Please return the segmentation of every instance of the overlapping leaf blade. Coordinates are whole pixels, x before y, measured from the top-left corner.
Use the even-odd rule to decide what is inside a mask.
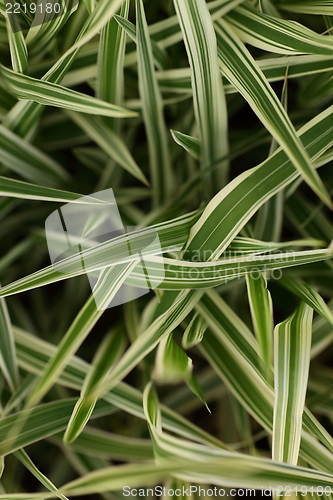
[[[72,443],[81,433],[89,419],[97,402],[97,395],[109,370],[119,357],[123,350],[123,340],[119,332],[115,331],[106,337],[105,341],[102,342],[93,362],[93,368],[87,376],[83,386],[79,400],[76,404],[68,424],[64,437],[64,443]]]
[[[217,45],[211,18],[206,3],[202,0],[173,0],[183,36],[191,69],[191,78],[193,93],[194,110],[198,127],[200,132],[201,150],[201,167],[203,186],[206,196],[210,196],[216,192],[217,187],[221,187],[225,184],[227,164],[219,160],[228,154],[227,120],[227,113],[224,93],[217,62]],[[214,165],[214,176],[211,170]]]
[[[155,74],[152,47],[148,31],[148,27],[146,19],[142,0],[136,0],[137,41],[138,53],[138,82],[142,105],[142,109],[149,149],[151,180],[153,191],[153,197],[156,205],[158,200],[166,200],[171,195],[173,184],[173,174],[171,168],[166,127],[164,122],[162,101]]]
[[[1,65],[0,71],[5,85],[8,91],[12,93],[17,98],[36,102],[40,104],[73,110],[78,112],[111,117],[123,118],[136,116],[136,113],[118,106],[70,89],[57,84],[46,81],[40,80],[14,72]]]
[[[185,254],[185,258],[197,255],[201,256],[200,260],[208,260],[204,258],[205,251],[209,260],[217,259],[223,252],[256,211],[270,198],[298,177],[298,173],[282,150],[278,150],[260,165],[241,174],[211,200],[199,221],[192,228]],[[311,123],[297,131],[312,161],[316,160],[322,154],[333,145],[332,137],[328,131],[333,129],[333,106],[317,116]]]
[[[302,417],[305,400],[310,359],[313,311],[310,307],[302,303],[292,318],[277,326],[275,330],[274,363],[274,380],[275,398],[273,424],[272,455],[275,460],[297,465],[302,431]]]
[[[1,298],[0,301],[0,364],[1,370],[5,377],[10,387],[12,392],[18,387],[19,381],[19,374],[16,359],[15,347],[11,323],[6,304],[5,299]]]
[[[101,272],[93,294],[89,298],[64,336],[54,356],[46,367],[42,375],[38,380],[28,397],[26,406],[31,407],[37,404],[55,382],[62,371],[103,313],[102,303],[107,306],[119,289],[136,264],[135,260],[129,264],[125,264],[116,268],[112,267],[108,268]],[[98,303],[99,309],[97,307]]]
[[[243,44],[239,42],[226,22],[219,20],[216,27],[216,31],[219,51],[218,52],[221,63],[221,69],[227,78],[245,98],[260,119],[285,152],[292,163],[299,171],[304,179],[328,206],[332,206],[329,196],[313,166],[288,116],[282,105],[269,85],[252,57]]]

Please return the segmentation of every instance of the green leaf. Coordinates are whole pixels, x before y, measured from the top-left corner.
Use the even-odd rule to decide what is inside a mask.
[[[153,230],[158,231],[159,239],[163,253],[181,249],[187,238],[191,225],[198,219],[198,212],[193,212],[164,223],[160,223],[144,229],[133,232],[113,239],[95,247],[81,252],[72,258],[64,259],[62,263],[70,264],[70,267],[62,267],[61,271],[65,271],[66,274],[51,266],[38,271],[27,277],[17,281],[0,289],[0,296],[6,296],[6,293],[16,293],[42,286],[43,284],[52,283],[85,273],[93,270],[102,269],[116,263],[124,261],[124,255],[128,255],[128,243],[133,249],[133,253],[136,248],[145,255],[144,247],[151,242],[151,235]],[[133,260],[133,254],[125,259],[128,263]],[[82,257],[85,262],[85,270],[82,266]],[[159,263],[159,277],[161,267]],[[89,263],[87,254],[89,254]]]
[[[258,346],[253,336],[236,316],[236,322],[225,303],[212,291],[208,291],[195,308],[206,320],[209,327],[199,348],[216,372],[222,379],[234,395],[244,407],[268,432],[272,432],[273,424],[274,393],[270,385],[262,376],[258,356]],[[332,466],[327,463],[333,463],[333,454],[327,450],[326,445],[332,452],[333,448],[333,439],[310,412],[306,408],[303,415],[303,427],[300,454],[307,462],[319,469],[329,472]],[[319,444],[309,432],[321,440],[325,447]],[[232,330],[230,326],[230,319],[232,323]]]
[[[256,489],[268,488],[272,486],[276,489],[279,485],[295,487],[310,486],[330,487],[332,483],[331,475],[318,472],[308,468],[287,466],[287,464],[271,463],[267,460],[235,454],[228,454],[220,459],[207,459],[201,464],[197,461],[179,460],[177,464],[171,460],[164,461],[164,465],[140,464],[136,468],[131,464],[105,468],[88,474],[84,477],[73,481],[64,486],[62,491],[68,495],[83,495],[98,492],[120,490],[125,483],[130,488],[156,485],[171,474],[177,477],[188,477],[190,482],[202,484],[207,484],[207,490],[212,483],[222,487],[226,484],[237,488],[244,487],[250,487]],[[235,468],[239,471],[240,479],[235,478],[234,472]],[[125,492],[130,491],[126,488]]]
[[[148,460],[153,458],[153,451],[151,442],[147,439],[142,439],[106,432],[96,428],[86,426],[84,430],[68,448],[92,457],[103,457],[107,459],[129,461]],[[62,444],[61,434],[59,434],[50,439],[60,445]]]
[[[267,288],[267,283],[265,277],[259,272],[255,273],[250,273],[246,275],[246,281],[250,308],[254,330],[260,347],[260,353],[263,361],[269,372],[272,361],[273,348],[273,311],[271,295]]]
[[[277,5],[279,9],[287,11],[306,14],[325,15],[332,15],[333,2],[330,0],[326,0],[316,1],[315,4],[311,1],[307,0],[292,0],[291,2],[287,1],[281,0]]]
[[[57,63],[58,67],[74,52],[89,41],[100,32],[100,31],[119,9],[123,3],[124,0],[102,0],[97,3],[95,8],[93,9],[81,30],[75,42],[62,56]]]
[[[90,15],[79,33],[75,42],[47,72],[41,80],[59,84],[73,62],[80,48],[89,40],[94,37],[117,11],[124,0],[101,0],[96,8]],[[7,127],[23,137],[30,137],[43,109],[40,103],[30,102],[19,102],[6,117],[5,123]]]
[[[297,465],[302,431],[302,418],[307,387],[310,358],[312,327],[312,318],[313,312],[310,307],[302,303],[294,315],[289,319],[276,327],[274,335],[274,378],[275,398],[273,424],[272,455],[274,460],[290,463]]]
[[[200,298],[202,292],[191,292],[185,291],[179,293],[171,306],[154,321],[136,340],[125,353],[121,360],[116,364],[107,377],[100,391],[100,395],[104,394],[116,385],[120,381],[150,352],[182,322],[191,311]]]
[[[25,332],[19,328],[15,328],[14,331],[17,351],[18,361],[21,368],[29,373],[33,373],[39,376],[43,371],[47,363],[55,354],[57,347],[52,344]],[[187,420],[169,408],[162,406],[161,410],[163,422],[165,427],[175,433],[196,441],[220,447],[224,447],[222,442]],[[110,413],[110,404],[114,408],[119,408],[141,419],[145,419],[142,407],[142,393],[136,389],[121,382],[114,389],[103,396],[104,401],[108,403],[108,408]],[[76,390],[81,390],[82,385],[87,373],[91,370],[91,366],[85,361],[73,355],[71,360],[59,377],[57,383]],[[74,401],[64,425],[63,429],[65,429],[72,410],[74,406]],[[82,435],[78,437],[78,442],[81,438]],[[24,443],[21,447],[26,445],[28,443]],[[35,424],[38,425],[38,418]],[[39,428],[39,433],[43,430]]]
[[[75,403],[75,399],[63,399],[38,406],[32,409],[25,410],[0,420],[0,449],[1,455],[7,455],[21,448],[57,433],[65,429],[69,418]],[[99,402],[95,410],[94,417],[98,418],[104,415],[108,415],[114,411],[114,407],[108,403],[104,402]]]
[[[107,307],[135,265],[135,261],[129,264],[125,264],[116,268],[112,267],[108,268],[101,272],[97,283],[92,294],[87,301],[64,336],[55,354],[48,364],[29,395],[26,404],[27,407],[35,406],[44,396],[56,381],[59,375],[68,363],[73,355],[85,339],[104,312],[103,305]],[[100,309],[97,309],[96,303],[99,305]]]
[[[8,169],[12,170],[20,175],[30,181],[53,186],[58,184],[62,180],[68,180],[69,176],[57,162],[34,146],[23,140],[4,126],[0,125],[0,160]]]
[[[333,207],[329,196],[313,165],[285,110],[247,49],[237,38],[232,30],[225,21],[219,20],[216,26],[216,32],[218,43],[218,53],[221,64],[221,71],[247,101],[263,124],[276,140],[305,180],[328,207]]]
[[[206,197],[209,197],[225,184],[226,174],[226,164],[221,163],[220,159],[228,153],[227,122],[227,112],[221,77],[218,67],[217,50],[217,44],[212,22],[205,0],[174,0],[175,7],[182,33],[191,69],[191,78],[193,93],[194,110],[197,124],[200,132],[201,152],[201,167],[203,187]],[[215,175],[213,176],[209,169],[211,165],[215,166]]]
[[[18,387],[19,381],[19,376],[16,357],[15,347],[11,323],[6,304],[5,299],[1,298],[0,301],[0,365],[2,373],[3,373],[12,392]]]
[[[172,179],[173,175],[171,168],[168,145],[167,134],[163,114],[163,107],[155,73],[152,47],[148,31],[148,27],[146,19],[142,0],[136,0],[137,43],[138,51],[138,82],[140,95],[142,103],[142,110],[149,150],[149,155],[151,182],[153,191],[153,199],[156,206],[158,200],[167,200],[172,193],[173,185]]]
[[[194,314],[194,315],[186,329],[183,335],[182,340],[182,345],[184,349],[188,349],[195,346],[201,342],[203,338],[205,332],[207,328],[207,325],[204,319],[198,314]]]
[[[6,22],[8,36],[11,55],[12,64],[14,71],[25,74],[27,72],[28,60],[28,55],[26,43],[22,31],[14,32],[13,33],[11,25],[8,18]]]
[[[236,237],[225,252],[225,257],[235,257],[245,255],[256,255],[270,252],[271,253],[284,249],[289,249],[290,252],[291,247],[307,247],[305,246],[316,247],[325,246],[325,240],[305,239],[297,240],[293,240],[285,242],[266,241],[262,241],[252,238],[240,237]]]
[[[296,477],[292,478],[293,474],[297,475],[299,479],[301,474],[305,482],[316,480],[312,475],[313,470],[293,466],[264,459],[228,451],[210,448],[183,440],[181,442],[170,435],[164,433],[161,426],[158,401],[150,382],[144,392],[144,408],[148,423],[149,429],[153,439],[157,463],[166,465],[173,462],[177,456],[177,462],[180,468],[177,476],[195,483],[200,482],[206,484],[228,485],[239,487],[244,485],[261,489],[267,486],[266,482],[270,477],[271,483],[267,485],[276,489],[276,482],[280,479],[280,485],[289,480],[289,486]],[[238,474],[235,476],[233,469],[238,464]],[[182,464],[187,464],[187,470],[182,472]],[[239,475],[239,466],[243,472]],[[200,476],[198,477],[198,468],[200,468]]]
[[[80,200],[85,195],[60,190],[37,185],[18,180],[0,176],[0,195],[2,196],[23,199],[46,201],[62,202],[81,203],[88,204],[86,203],[95,204],[100,204],[102,202],[92,197],[88,201],[86,196],[84,201]]]
[[[137,33],[136,26],[132,24],[129,20],[121,16],[115,15],[114,18],[119,24],[133,42],[137,43]],[[166,64],[166,53],[159,46],[155,41],[151,39],[150,42],[152,47],[152,51],[155,65],[159,68],[163,68]],[[149,26],[148,29],[149,31]]]
[[[72,111],[67,111],[68,116],[93,140],[94,140],[107,155],[124,168],[135,177],[148,186],[148,181],[136,163],[126,145],[124,141],[105,124],[98,118],[80,115]]]
[[[113,103],[119,106],[123,105],[124,95],[124,60],[126,44],[125,34],[118,24],[115,15],[104,27],[101,33],[98,55],[98,68],[97,93],[97,97],[109,103]],[[120,15],[126,18],[129,12],[129,0],[125,0],[121,6]],[[115,132],[119,131],[120,124],[112,118],[105,120]]]
[[[192,228],[184,256],[185,259],[208,260],[216,260],[228,246],[234,238],[261,206],[268,200],[300,175],[295,169],[285,153],[279,149],[259,166],[244,172],[232,181],[211,200],[200,219]],[[330,107],[298,131],[304,145],[312,161],[318,159],[333,143],[332,135],[333,127],[333,107]]]
[[[160,46],[166,47],[171,46],[182,40],[182,34],[179,27],[179,21],[177,16],[171,16],[168,18],[154,23],[149,26],[149,33],[156,41],[160,42]],[[243,2],[245,0],[214,0],[207,3],[207,7],[211,15],[211,19],[215,20],[223,16]]]
[[[63,486],[62,491],[69,496],[79,496],[91,493],[95,494],[99,492],[122,490],[125,484],[130,488],[146,486],[153,486],[161,482],[171,474],[169,473],[177,471],[174,463],[167,466],[159,466],[149,462],[145,464],[130,464],[113,467],[109,467],[92,472]]]
[[[123,337],[121,336],[119,331],[115,331],[105,337],[104,341],[101,343],[93,362],[92,370],[88,374],[85,380],[82,388],[80,397],[76,404],[70,419],[63,439],[66,445],[72,442],[80,435],[88,421],[93,411],[97,401],[97,395],[109,370],[119,357],[124,349]]]
[[[201,154],[200,151],[201,149],[200,145],[201,146],[199,139],[190,136],[182,133],[178,131],[175,131],[171,130],[171,132],[172,136],[176,143],[180,145],[181,146],[192,155],[195,159],[199,159]]]
[[[46,81],[36,79],[13,71],[0,65],[0,73],[7,90],[18,98],[36,102],[40,104],[72,110],[78,112],[117,118],[136,117],[137,113],[76,91],[72,90],[60,85]]]
[[[296,78],[313,74],[319,74],[332,71],[333,67],[333,61],[331,56],[323,55],[287,55],[289,56],[271,57],[256,59],[255,62],[263,73],[266,79],[270,82],[284,80],[286,72],[288,66],[288,79],[292,78]],[[157,77],[160,88],[162,92],[171,92],[183,94],[192,94],[191,79],[191,72],[190,68],[183,68],[159,71],[157,73]],[[236,88],[230,82],[224,81],[224,90],[226,94],[233,94],[237,92]]]
[[[332,312],[325,302],[322,297],[309,286],[300,279],[294,276],[283,275],[279,283],[284,287],[299,297],[307,304],[330,323],[333,326],[333,314]]]
[[[15,494],[0,494],[0,499],[3,500],[42,500],[46,499],[45,494],[22,494],[19,493]]]
[[[153,378],[159,383],[172,384],[176,384],[182,381],[190,378],[193,368],[192,361],[173,339],[173,334],[171,333],[162,339],[159,344],[156,355],[155,364],[155,368],[153,374]]]
[[[45,21],[41,24],[30,28],[26,36],[26,41],[29,47],[29,53],[30,57],[35,57],[49,48],[61,28],[65,26],[70,16],[76,11],[78,4],[75,0],[68,0],[65,5],[62,3],[63,11],[61,15],[54,17],[52,13],[48,16],[46,12]]]
[[[277,18],[260,13],[248,5],[242,5],[227,14],[226,19],[240,38],[245,42],[267,51],[282,54],[308,54],[331,55],[333,46],[333,38],[321,35],[313,31],[297,22]]]
[[[68,498],[60,493],[54,484],[38,469],[24,450],[20,449],[15,452],[14,455],[38,480],[42,485],[46,487],[49,491],[54,492],[56,497],[64,500],[68,500]]]

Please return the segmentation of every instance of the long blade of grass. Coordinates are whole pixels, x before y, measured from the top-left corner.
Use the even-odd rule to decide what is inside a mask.
[[[288,78],[296,78],[313,74],[319,74],[323,72],[330,72],[333,68],[333,61],[331,56],[311,55],[299,55],[295,56],[285,56],[260,59],[255,59],[256,63],[263,73],[268,82],[279,81],[285,79],[286,69],[289,66],[288,74]],[[173,92],[183,94],[192,94],[191,77],[191,69],[186,67],[177,69],[169,69],[157,72],[157,79],[162,92]],[[236,88],[229,82],[224,81],[224,90],[226,94],[233,94],[237,92]]]
[[[182,33],[191,69],[191,79],[193,91],[193,98],[196,121],[200,132],[201,148],[201,165],[203,188],[205,193],[208,198],[226,183],[226,164],[219,160],[228,154],[227,118],[226,103],[220,74],[218,69],[217,50],[217,44],[212,22],[205,0],[174,0],[175,7]],[[216,167],[214,177],[209,168],[213,163]]]
[[[26,407],[31,407],[36,405],[48,391],[56,381],[60,373],[68,363],[70,359],[90,332],[104,311],[97,309],[95,299],[96,295],[100,293],[100,298],[106,306],[110,302],[136,264],[136,261],[116,268],[107,269],[101,273],[99,280],[92,294],[79,313],[63,338],[55,354],[46,367],[43,373],[27,398]]]
[[[171,16],[168,18],[150,25],[149,28],[150,35],[163,47],[169,47],[182,40],[182,33],[180,29],[178,17],[176,16]],[[212,20],[215,20],[223,16],[243,2],[245,0],[214,0],[207,3],[207,7],[210,13]]]
[[[135,177],[148,186],[148,182],[145,176],[133,158],[124,141],[115,133],[100,119],[94,117],[84,116],[72,111],[67,111],[68,116],[93,140],[100,146],[102,150],[129,172]]]
[[[36,182],[53,186],[58,184],[62,180],[67,180],[69,176],[57,162],[34,146],[23,140],[18,136],[0,124],[0,161],[9,169],[17,173],[29,181]]]
[[[60,493],[55,485],[42,473],[32,461],[24,449],[20,449],[15,452],[14,455],[24,466],[27,469],[35,476],[42,485],[46,487],[49,491],[54,492],[56,497],[62,500],[68,500],[68,498]]]
[[[230,24],[240,38],[245,42],[270,52],[275,52],[281,54],[309,54],[332,55],[333,40],[331,37],[323,36],[296,22],[277,18],[259,12],[249,5],[242,5],[227,14],[226,19]]]
[[[44,22],[38,26],[30,27],[30,28],[26,36],[26,42],[29,48],[29,55],[35,56],[46,50],[51,45],[54,38],[62,27],[64,27],[69,18],[76,10],[78,6],[77,0],[61,0],[62,15],[54,17],[51,13],[51,20]]]
[[[111,467],[90,473],[85,476],[65,485],[61,490],[68,495],[83,495],[98,492],[120,490],[126,482],[129,488],[124,491],[140,486],[152,486],[159,483],[171,474],[177,477],[188,477],[190,482],[208,484],[214,484],[222,487],[227,485],[231,487],[250,487],[255,489],[268,488],[273,485],[275,489],[280,485],[298,486],[299,488],[303,485],[318,487],[331,486],[332,478],[330,474],[326,474],[306,468],[289,466],[273,462],[269,464],[267,460],[235,454],[230,454],[218,460],[208,460],[203,463],[183,461],[167,461],[162,465],[142,464],[136,468],[132,465],[124,465],[116,467]],[[242,479],[235,478],[234,468],[237,468]],[[201,472],[206,473],[206,479],[201,479]]]
[[[97,35],[105,25],[119,9],[125,0],[100,0],[90,14],[78,36],[74,44],[62,55],[57,64],[59,66],[74,52],[92,39],[96,35]]]
[[[28,60],[28,55],[27,48],[23,33],[19,31],[15,33],[12,30],[11,25],[8,18],[6,23],[9,42],[11,56],[12,66],[15,71],[23,74],[27,72]]]
[[[232,468],[237,462],[244,467],[242,475],[245,474],[247,478],[233,477],[234,481],[238,480],[238,486],[242,485],[242,480],[244,480],[244,484],[253,486],[251,479],[255,481],[258,477],[257,474],[261,467],[265,467],[263,461],[268,462],[264,459],[255,457],[207,447],[182,440],[182,445],[179,451],[179,441],[172,436],[163,432],[162,428],[159,408],[156,396],[154,392],[150,382],[146,387],[144,394],[144,408],[150,432],[153,440],[157,463],[165,465],[175,460],[176,456],[179,464],[188,463],[188,470],[184,472],[180,471],[177,476],[195,483],[201,481],[206,484],[220,484],[225,486],[228,484],[232,485]],[[282,481],[282,469],[280,469],[280,474],[276,471],[280,467],[286,467],[286,464],[275,462],[271,462],[271,473],[274,469]],[[199,479],[196,473],[196,466],[201,467]],[[274,485],[277,478],[270,477]],[[229,458],[228,466],[224,466]],[[253,471],[258,467],[257,472]],[[292,466],[288,466],[290,471]],[[311,468],[306,470],[310,472]]]
[[[168,200],[173,190],[173,174],[171,168],[168,145],[168,141],[163,114],[163,107],[160,92],[158,86],[154,68],[153,54],[142,0],[136,0],[137,43],[138,51],[138,80],[139,88],[142,104],[142,109],[149,149],[149,155],[151,182],[153,191],[153,199],[156,206],[158,202]]]
[[[289,2],[283,1],[278,2],[278,8],[286,11],[306,14],[325,15],[332,15],[333,3],[331,0],[325,0],[317,1],[314,5],[314,3],[308,0],[294,0]]]
[[[189,292],[185,291],[179,293],[172,305],[151,324],[137,339],[126,352],[122,358],[115,366],[106,378],[98,395],[101,396],[113,388],[119,382],[150,352],[157,346],[159,342],[171,332],[186,318],[200,298],[202,292]]]
[[[267,282],[264,276],[260,273],[252,274],[250,273],[246,275],[246,281],[250,308],[254,330],[260,347],[260,351],[262,359],[268,371],[268,373],[272,362],[273,346],[273,311],[271,295],[267,288]]]
[[[275,398],[273,422],[272,453],[273,460],[289,463],[297,465],[302,431],[302,417],[304,408],[308,377],[310,358],[313,310],[302,302],[293,317],[277,326],[275,330],[274,347],[274,380]]]
[[[109,370],[120,356],[124,349],[124,345],[123,338],[118,331],[114,331],[108,335],[100,345],[93,361],[93,367],[91,371],[87,376],[83,385],[80,397],[76,404],[70,419],[63,439],[66,445],[72,442],[80,435],[88,421],[93,411],[97,401],[97,395]]]
[[[193,212],[164,223],[156,224],[147,229],[136,231],[109,241],[102,245],[88,250],[92,258],[89,263],[84,249],[80,254],[76,255],[72,261],[72,268],[65,271],[70,274],[64,274],[51,266],[35,273],[32,277],[20,280],[10,287],[8,285],[0,290],[0,296],[4,296],[10,289],[12,293],[38,287],[44,284],[61,280],[90,271],[107,267],[113,264],[127,261],[131,261],[133,256],[130,256],[124,260],[124,255],[128,255],[128,243],[133,248],[137,247],[139,251],[144,252],[145,245],[151,241],[151,237],[152,231],[156,230],[158,234],[162,252],[170,252],[181,249],[185,242],[192,224],[198,219],[198,212]],[[84,253],[85,271],[82,268],[82,263],[81,259]]]
[[[46,201],[70,202],[81,203],[80,199],[83,195],[60,190],[29,183],[6,177],[0,176],[0,195],[2,196],[23,199]],[[100,204],[100,201],[91,197],[89,202],[92,204]],[[89,203],[85,196],[85,203]]]
[[[79,92],[67,88],[57,84],[33,78],[13,71],[1,65],[0,70],[4,83],[8,91],[12,93],[17,98],[36,102],[44,105],[68,109],[78,112],[117,118],[133,117],[137,116],[137,113]]]
[[[108,459],[129,461],[148,460],[153,458],[153,449],[150,440],[115,434],[98,429],[94,427],[90,427],[86,426],[83,432],[76,438],[75,442],[71,444],[70,449],[95,457],[102,457]],[[62,444],[61,434],[52,437],[52,441],[60,445]]]
[[[115,104],[119,106],[123,105],[124,94],[124,60],[126,44],[125,34],[118,24],[115,18],[112,18],[104,27],[101,33],[98,55],[98,71],[97,96],[104,101]],[[125,0],[121,8],[119,13],[122,18],[127,18],[129,11],[129,0]],[[112,129],[116,132],[119,127],[118,122],[112,118],[106,119],[106,121]]]
[[[25,332],[15,327],[14,331],[19,365],[24,370],[39,376],[44,370],[45,366],[54,355],[56,351],[57,347],[52,344]],[[223,448],[224,446],[222,442],[189,421],[177,413],[169,408],[162,406],[161,408],[163,423],[165,427],[175,433],[186,437],[192,440]],[[136,389],[124,383],[120,382],[114,389],[103,396],[103,398],[108,404],[125,411],[141,419],[145,418],[142,407],[142,393]],[[91,370],[91,366],[85,361],[73,355],[69,363],[59,377],[57,383],[76,390],[81,390],[84,381],[87,373]],[[69,413],[64,428],[67,425],[70,413]],[[24,443],[20,446],[25,446],[29,443]]]
[[[299,297],[314,310],[324,318],[333,326],[333,313],[327,305],[321,296],[309,286],[301,279],[296,277],[291,277],[286,274],[282,276],[282,277],[279,283],[284,287]]]
[[[17,364],[14,339],[13,336],[12,327],[6,304],[5,299],[0,299],[0,364],[1,370],[4,375],[11,390],[13,392],[17,389],[19,382],[19,374]]]
[[[199,289],[217,286],[239,278],[248,274],[274,270],[278,270],[276,278],[279,279],[283,269],[332,259],[332,253],[330,248],[321,250],[316,250],[267,255],[247,255],[246,259],[242,257],[204,263],[196,263],[158,257],[154,257],[149,255],[145,257],[145,268],[149,274],[149,278],[152,286],[161,289],[170,290]],[[67,259],[67,264],[59,271],[52,266],[46,268],[0,289],[0,296],[6,296],[16,294],[28,290],[104,268],[112,264],[120,265],[120,262],[130,262],[135,260],[135,255],[124,257],[126,249],[127,241],[125,236],[119,238],[119,247],[113,247],[114,243],[108,243],[108,246],[101,245],[85,250]],[[134,269],[127,281],[131,286],[145,287],[147,278],[140,268]],[[82,256],[84,257],[86,265],[82,267]],[[161,269],[164,276],[161,282]]]

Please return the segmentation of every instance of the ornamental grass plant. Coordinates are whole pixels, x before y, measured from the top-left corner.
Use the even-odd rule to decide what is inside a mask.
[[[0,7],[0,422],[0,500],[160,498],[269,497],[333,498],[333,349],[333,200],[333,2],[329,0],[64,0],[1,2]],[[85,240],[102,220],[93,209],[103,204],[96,193],[113,193],[125,231],[72,252],[61,268],[49,253],[51,240],[61,246],[61,237],[47,232],[46,220],[65,205],[81,216],[87,208],[90,215],[76,238]],[[107,308],[125,287],[142,295]],[[160,250],[148,248],[148,234],[156,235]],[[87,274],[98,282],[92,287]]]

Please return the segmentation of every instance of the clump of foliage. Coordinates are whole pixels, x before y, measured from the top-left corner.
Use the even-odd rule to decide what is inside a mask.
[[[70,5],[62,0],[63,13],[29,29],[33,16],[25,15],[24,31],[15,30],[4,4],[0,3],[0,207],[1,241],[0,270],[0,365],[1,369],[0,440],[0,499],[93,498],[123,498],[123,489],[162,485],[170,489],[195,486],[230,488],[296,487],[303,497],[330,496],[333,486],[332,390],[333,288],[332,246],[333,74],[333,2],[301,0],[146,0],[84,0]],[[158,234],[164,255],[144,257],[151,283],[158,282],[160,266],[164,268],[164,279],[150,294],[104,312],[97,309],[79,254],[73,257],[73,267],[64,275],[50,265],[45,232],[45,219],[61,205],[112,187],[124,225],[154,228]],[[100,272],[100,294],[105,303],[115,295],[122,284],[143,285],[132,261],[102,268],[104,244],[94,247],[89,264]],[[117,237],[120,247],[127,237]]]

